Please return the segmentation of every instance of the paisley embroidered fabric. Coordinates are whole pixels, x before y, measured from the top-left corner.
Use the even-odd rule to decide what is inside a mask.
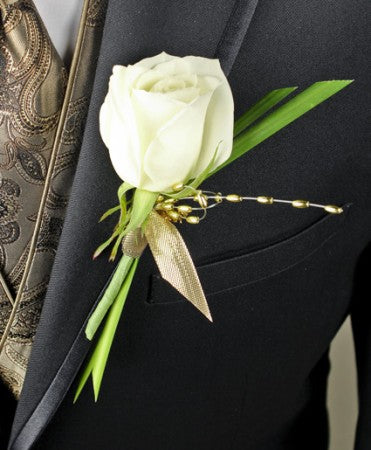
[[[105,8],[105,0],[85,0],[77,44],[69,78],[66,69],[51,42],[32,0],[0,0],[0,225],[0,376],[18,398],[21,391],[34,336],[36,331],[61,230],[66,206],[82,138],[95,72],[95,65],[99,51]]]

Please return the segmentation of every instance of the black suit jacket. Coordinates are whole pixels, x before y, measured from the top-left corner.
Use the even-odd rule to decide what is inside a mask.
[[[329,369],[328,348],[348,313],[352,315],[358,362],[360,405],[356,450],[371,449],[371,340],[367,290],[368,274],[361,271],[367,264],[371,231],[371,162],[366,114],[370,103],[366,61],[369,37],[367,22],[367,0],[261,0],[189,1],[109,0],[100,54],[82,147],[66,218],[24,386],[15,416],[8,449],[88,449],[167,450],[249,449],[253,450],[326,449],[328,444],[326,385]],[[219,56],[235,94],[236,116],[273,88],[296,85],[304,87],[317,80],[354,77],[355,83],[207,181],[204,188],[225,192],[272,195],[283,198],[308,198],[314,201],[344,205],[345,215],[325,216],[321,211],[249,204],[221,206],[212,211],[199,227],[183,226],[181,230],[197,266],[214,320],[211,324],[159,276],[149,251],[142,257],[112,349],[98,404],[94,404],[91,389],[86,389],[76,405],[72,405],[76,375],[90,346],[84,335],[84,325],[113,269],[104,256],[93,262],[89,256],[110,230],[112,223],[97,224],[100,213],[114,204],[118,182],[98,132],[98,115],[113,64],[129,64],[162,51],[179,55]]]

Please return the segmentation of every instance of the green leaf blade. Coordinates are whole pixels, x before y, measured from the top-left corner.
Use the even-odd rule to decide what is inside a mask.
[[[93,354],[89,361],[89,362],[85,367],[79,381],[77,389],[74,398],[73,403],[74,405],[77,401],[92,371],[94,364],[94,354]]]
[[[315,83],[264,118],[257,123],[253,125],[245,132],[238,136],[235,140],[230,158],[212,172],[210,176],[217,172],[280,130],[312,109],[338,92],[354,81],[352,80],[334,80],[330,81],[323,81]]]
[[[120,210],[120,205],[113,207],[108,210],[100,217],[99,222],[101,222],[105,220],[105,219],[119,210]]]
[[[247,111],[235,122],[234,129],[234,137],[238,135],[263,115],[289,95],[298,88],[296,87],[289,87],[285,88],[277,89],[272,91],[267,94],[255,104]]]
[[[131,189],[134,187],[130,184],[126,182],[125,182],[120,185],[120,186],[117,192],[117,194],[120,206],[121,213],[120,214],[120,218],[119,223],[123,222],[125,219],[126,214],[127,210],[126,193]]]
[[[110,237],[96,249],[93,255],[93,259],[96,259],[112,242],[119,233],[119,231],[117,228]]]

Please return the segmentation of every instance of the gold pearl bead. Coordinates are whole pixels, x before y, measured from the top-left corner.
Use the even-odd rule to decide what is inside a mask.
[[[335,205],[327,205],[324,207],[325,211],[326,211],[332,214],[340,214],[344,211],[343,210],[342,208]]]
[[[198,202],[201,208],[207,208],[208,202],[207,196],[201,192],[200,190],[194,198],[195,201]]]
[[[187,215],[192,212],[192,207],[188,205],[178,205],[177,208],[178,212],[183,215]]]
[[[159,195],[157,198],[156,202],[160,203],[160,201],[161,203],[164,199],[163,195]]]
[[[227,201],[235,203],[240,202],[242,201],[242,197],[236,194],[230,194],[226,196],[226,199]]]
[[[308,208],[309,206],[309,201],[305,200],[296,200],[292,201],[292,206],[296,208]]]
[[[217,203],[221,203],[223,199],[222,196],[222,194],[221,193],[217,193],[214,198],[215,202]]]
[[[186,221],[190,224],[198,224],[200,220],[198,216],[188,216],[186,219]]]
[[[164,211],[169,211],[173,209],[173,207],[174,207],[172,203],[165,203],[165,202],[161,204],[161,209],[166,210]]]
[[[184,187],[183,183],[177,183],[173,185],[172,188],[173,191],[177,192],[181,191]]]
[[[262,204],[273,204],[274,200],[274,198],[273,197],[265,196],[258,196],[256,201]]]
[[[167,214],[172,221],[177,222],[179,220],[180,216],[180,215],[177,211],[171,210],[172,211],[168,211]]]
[[[208,204],[207,196],[203,194],[202,193],[199,197],[199,203],[202,208],[207,208]]]

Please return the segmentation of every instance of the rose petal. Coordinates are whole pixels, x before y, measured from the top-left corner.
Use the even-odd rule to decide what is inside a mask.
[[[134,186],[138,185],[142,176],[140,152],[140,145],[134,112],[127,91],[120,91],[123,84],[127,83],[126,76],[129,71],[120,69],[115,71],[110,80],[109,87],[109,91],[101,108],[99,117],[100,131],[103,141],[109,150],[111,161],[114,168],[121,179],[128,182]]]
[[[182,58],[174,57],[164,52],[159,55],[145,59],[134,65],[122,66],[114,66],[109,86],[109,91],[100,113],[100,123],[102,138],[109,149],[114,168],[122,179],[138,187],[156,191],[169,190],[174,183],[197,176],[209,163],[221,141],[216,161],[215,168],[229,157],[233,142],[233,98],[226,78],[221,68],[218,60],[192,56]]]
[[[214,155],[217,148],[218,150],[213,169],[217,167],[229,158],[232,150],[233,142],[233,114],[234,106],[232,93],[228,83],[224,82],[215,90],[210,101],[205,120],[205,124],[202,143],[202,148],[196,165],[192,173],[193,177],[199,175],[208,165]]]
[[[140,61],[135,65],[137,66],[141,65],[140,66],[146,69],[151,69],[159,64],[160,64],[164,62],[169,61],[175,57],[164,52],[161,52],[161,53],[152,57],[145,58]]]
[[[190,103],[194,101],[200,94],[200,89],[195,87],[189,87],[183,89],[167,92],[165,95],[169,98],[180,101],[186,103]]]
[[[183,74],[196,74],[200,76],[207,76],[216,77],[222,80],[226,79],[218,59],[213,59],[194,56],[187,56],[183,58],[177,57],[172,57],[172,59],[166,59],[162,62],[158,63],[155,68],[156,70],[168,75]]]
[[[167,123],[182,109],[186,107],[186,104],[163,94],[155,93],[151,93],[141,90],[134,89],[132,92],[132,102],[135,114],[138,132],[140,137],[141,155],[144,155],[149,145],[155,137],[159,129],[163,127]]]
[[[149,178],[146,183],[142,188],[153,191],[169,191],[175,183],[188,181],[190,172],[198,158],[202,139],[204,121],[208,105],[211,97],[211,92],[201,96],[181,111],[164,127],[160,130],[148,149],[144,157],[144,171]]]

